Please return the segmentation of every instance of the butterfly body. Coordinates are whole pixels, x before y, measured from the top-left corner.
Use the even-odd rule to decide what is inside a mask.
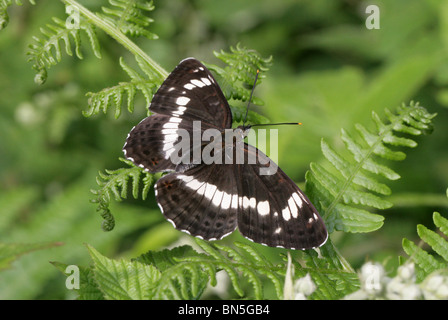
[[[306,196],[286,174],[262,152],[243,141],[251,131],[251,126],[240,126],[232,130],[232,115],[227,101],[213,76],[204,65],[193,57],[181,61],[155,94],[149,109],[152,113],[131,130],[123,148],[126,157],[149,172],[170,172],[157,181],[154,187],[158,204],[163,214],[177,229],[207,240],[219,240],[238,228],[245,237],[268,246],[295,249],[309,249],[323,245],[328,236],[324,223],[318,212]],[[177,147],[182,143],[188,152],[179,156]]]

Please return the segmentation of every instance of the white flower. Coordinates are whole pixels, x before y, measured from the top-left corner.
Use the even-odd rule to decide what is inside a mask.
[[[411,300],[420,299],[422,294],[419,286],[415,282],[416,278],[415,273],[415,267],[413,263],[406,263],[398,268],[397,272],[397,276],[390,281],[387,285],[386,292],[386,298],[393,300]]]
[[[295,295],[294,299],[297,300],[305,300],[307,296],[311,295],[316,289],[316,286],[311,277],[309,273],[307,273],[306,276],[299,279],[295,281],[294,288]]]
[[[440,272],[435,272],[428,276],[425,280],[421,285],[421,290],[422,288],[423,295],[426,300],[436,300],[440,299],[447,300],[448,298],[448,276],[438,273]]]
[[[380,295],[384,290],[385,286],[389,280],[386,275],[384,268],[381,264],[377,263],[367,262],[361,268],[359,277],[361,282],[361,286],[362,290],[366,292],[370,296],[374,297]]]
[[[316,290],[316,286],[313,281],[309,273],[307,273],[304,277],[297,279],[293,284],[294,270],[289,252],[288,253],[288,259],[287,268],[285,276],[284,291],[283,290],[285,300],[306,300],[308,296],[312,294]]]

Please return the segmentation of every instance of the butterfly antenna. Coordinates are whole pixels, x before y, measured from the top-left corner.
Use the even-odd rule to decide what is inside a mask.
[[[261,124],[257,124],[251,125],[251,127],[260,126],[266,126],[283,125],[302,125],[302,123],[300,122],[287,122],[283,123],[273,123]]]
[[[259,71],[257,68],[257,70],[254,82],[253,88],[252,88],[250,96],[247,107],[246,112],[243,123],[243,127],[245,127],[245,125],[248,115],[249,108],[252,98],[257,81],[259,75]]]

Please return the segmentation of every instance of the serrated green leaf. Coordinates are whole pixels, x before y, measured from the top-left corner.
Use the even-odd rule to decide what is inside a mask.
[[[436,252],[446,261],[448,261],[448,241],[447,241],[442,237],[435,232],[429,229],[422,225],[418,225],[417,230],[418,234],[422,240],[431,246],[434,250]]]
[[[436,270],[438,270],[446,267],[446,265],[438,261],[431,255],[419,247],[413,242],[405,238],[403,238],[402,245],[404,250],[416,264],[417,264],[424,270],[426,274],[429,274]]]
[[[448,219],[445,218],[440,215],[440,213],[434,211],[433,218],[435,224],[440,230],[443,234],[448,237]]]
[[[369,232],[374,231],[378,229],[383,225],[384,217],[380,215],[371,213],[365,210],[350,206],[339,203],[334,207],[334,213],[337,217],[335,221],[335,229],[347,232]]]
[[[99,175],[96,179],[100,189],[90,191],[95,195],[95,199],[91,200],[93,202],[98,204],[98,208],[104,220],[103,230],[108,231],[112,230],[114,225],[112,214],[109,209],[109,205],[112,199],[116,201],[120,201],[127,198],[128,186],[129,180],[131,180],[132,194],[135,199],[139,198],[140,180],[143,180],[142,198],[146,198],[149,190],[154,180],[151,174],[136,166],[131,161],[120,158],[121,161],[131,166],[130,168],[123,168],[115,170],[106,170],[106,173],[99,172]],[[140,178],[143,174],[143,179]]]
[[[389,186],[377,181],[379,175],[391,180],[395,180],[401,177],[386,165],[378,162],[377,157],[398,161],[405,159],[405,154],[401,151],[394,151],[385,146],[384,143],[401,146],[413,147],[417,144],[411,139],[395,136],[396,132],[403,132],[417,135],[423,133],[422,128],[431,127],[431,120],[435,115],[430,114],[422,107],[417,104],[412,103],[408,106],[398,107],[395,114],[386,109],[385,113],[390,123],[383,122],[376,113],[372,111],[372,118],[376,126],[377,132],[371,132],[360,124],[354,125],[358,133],[358,138],[353,137],[347,130],[341,129],[341,137],[347,150],[351,153],[351,157],[343,156],[322,139],[321,144],[322,153],[335,170],[327,169],[322,165],[314,163],[310,164],[311,171],[306,174],[306,188],[310,198],[315,205],[323,214],[327,227],[331,233],[333,229],[354,232],[366,232],[375,230],[382,226],[384,217],[370,213],[363,208],[387,209],[391,207],[392,203],[371,192],[372,191],[388,196],[391,192]]]
[[[151,299],[154,295],[154,289],[161,277],[160,271],[154,266],[143,264],[137,261],[115,260],[108,259],[102,255],[91,246],[87,246],[94,265],[94,271],[96,282],[99,288],[103,293],[106,299],[119,300],[136,300]]]
[[[98,287],[94,275],[94,271],[92,267],[76,266],[79,271],[79,289],[76,289],[76,293],[78,294],[78,300],[104,300],[103,294]],[[66,272],[69,265],[61,262],[52,261],[51,264],[55,267],[65,276],[70,276],[73,274],[67,274]]]

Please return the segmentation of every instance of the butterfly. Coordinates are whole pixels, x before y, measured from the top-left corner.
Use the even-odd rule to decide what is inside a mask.
[[[154,184],[156,200],[161,211],[167,220],[171,222],[176,229],[206,240],[218,240],[230,234],[237,228],[242,235],[253,241],[267,246],[301,250],[315,248],[321,246],[326,242],[328,235],[325,225],[317,210],[306,196],[288,176],[278,167],[268,175],[259,173],[264,169],[269,169],[269,165],[273,163],[263,152],[243,141],[252,127],[248,125],[232,129],[232,113],[222,91],[210,71],[200,62],[194,58],[188,58],[181,61],[166,79],[155,94],[149,107],[151,115],[144,119],[130,131],[123,149],[126,158],[151,173],[168,172]],[[172,156],[179,153],[176,147],[180,142],[181,133],[202,134],[212,129],[221,133],[236,133],[235,138],[230,141],[215,143],[215,156],[229,157],[235,159],[237,153],[241,156],[239,162],[206,163],[202,161],[178,162],[172,161]],[[196,146],[191,142],[185,146],[189,152],[187,158],[191,160],[195,150],[204,150],[205,144]]]

